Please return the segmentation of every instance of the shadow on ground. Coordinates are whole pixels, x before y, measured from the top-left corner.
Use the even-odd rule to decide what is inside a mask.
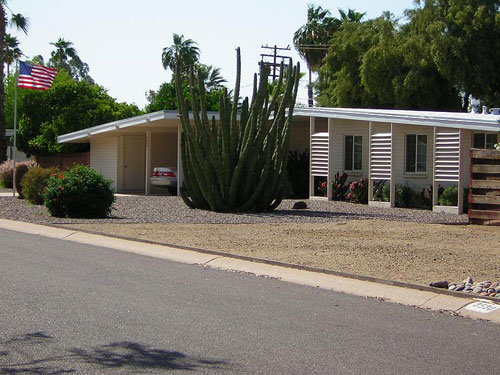
[[[0,341],[0,374],[51,375],[78,373],[83,369],[104,370],[111,373],[118,369],[120,373],[126,372],[132,374],[148,372],[176,370],[195,371],[204,371],[209,370],[220,372],[228,369],[224,361],[192,357],[180,352],[156,348],[140,343],[128,341],[114,342],[89,348],[79,348],[59,349],[61,345],[52,337],[43,332],[34,332]],[[54,352],[61,353],[54,356]]]

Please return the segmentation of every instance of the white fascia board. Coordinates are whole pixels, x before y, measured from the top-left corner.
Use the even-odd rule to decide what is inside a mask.
[[[296,108],[294,111],[294,116],[333,118],[363,121],[381,122],[390,123],[453,128],[486,131],[496,131],[500,130],[500,126],[499,122],[500,116],[476,114],[445,112],[383,110],[353,109],[339,108]]]
[[[79,140],[85,140],[92,136],[100,134],[114,131],[148,123],[164,119],[179,119],[178,111],[170,111],[164,110],[120,120],[84,129],[74,132],[62,135],[57,138],[58,143],[64,143]],[[210,119],[213,115],[217,121],[219,117],[218,112],[207,112]],[[191,120],[193,118],[192,113],[188,114]]]

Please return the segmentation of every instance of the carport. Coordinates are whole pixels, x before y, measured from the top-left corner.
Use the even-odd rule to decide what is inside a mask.
[[[105,176],[113,180],[113,186],[117,192],[128,193],[142,193],[147,195],[151,193],[150,177],[154,167],[169,167],[176,170],[178,181],[178,190],[182,183],[182,170],[180,152],[180,145],[181,123],[176,111],[160,111],[148,114],[108,123],[66,134],[58,137],[58,143],[90,143],[90,166],[101,172]]]

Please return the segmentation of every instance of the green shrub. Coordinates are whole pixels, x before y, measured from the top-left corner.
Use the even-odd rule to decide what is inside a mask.
[[[29,169],[21,180],[21,191],[23,195],[30,203],[34,204],[39,205],[43,204],[43,193],[47,183],[48,178],[52,175],[60,173],[59,168],[44,168],[37,166]]]
[[[390,200],[390,184],[386,182],[388,181],[383,180],[379,180],[374,182],[373,189],[373,199],[376,201],[389,202]]]
[[[348,176],[345,172],[341,177],[338,171],[334,176],[334,180],[332,183],[332,200],[341,201],[346,200],[346,196],[349,188],[349,185],[345,183],[348,177]]]
[[[439,198],[439,204],[443,206],[457,206],[458,200],[458,187],[456,186],[449,186],[445,188],[444,189]]]
[[[23,196],[21,182],[23,177],[28,171],[30,169],[39,165],[36,162],[32,160],[27,160],[29,161],[25,161],[17,163],[16,164],[16,182],[15,180],[16,190],[19,193],[18,198],[20,199],[24,199],[24,194]]]
[[[95,170],[87,166],[81,165],[74,165],[72,168],[65,172],[50,176],[47,182],[46,190],[43,195],[44,200],[44,204],[48,209],[51,215],[58,217],[103,218],[110,214],[112,205],[114,201],[114,192],[111,186],[112,181],[107,179]]]
[[[358,181],[353,181],[349,186],[349,190],[350,190],[347,194],[347,200],[353,203],[368,203],[368,188],[367,181],[362,178]]]
[[[416,194],[415,193],[413,189],[407,185],[397,185],[395,191],[395,203],[396,207],[407,208],[413,207],[412,204],[413,204],[413,200]]]

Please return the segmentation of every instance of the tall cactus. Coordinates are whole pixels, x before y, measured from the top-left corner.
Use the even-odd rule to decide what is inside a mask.
[[[272,93],[268,92],[269,67],[261,63],[259,82],[255,73],[252,100],[244,99],[240,107],[239,103],[241,68],[240,51],[238,47],[237,52],[237,71],[235,87],[232,100],[225,89],[221,94],[219,116],[217,121],[214,115],[210,120],[206,108],[205,90],[202,78],[198,72],[196,79],[192,70],[189,75],[192,117],[190,117],[187,101],[182,91],[182,77],[179,69],[174,70],[180,119],[182,123],[181,152],[184,180],[180,190],[182,198],[189,207],[222,212],[261,212],[274,210],[281,202],[283,194],[290,133],[290,125],[297,94],[300,67],[289,65],[286,72],[282,63],[278,84]]]

